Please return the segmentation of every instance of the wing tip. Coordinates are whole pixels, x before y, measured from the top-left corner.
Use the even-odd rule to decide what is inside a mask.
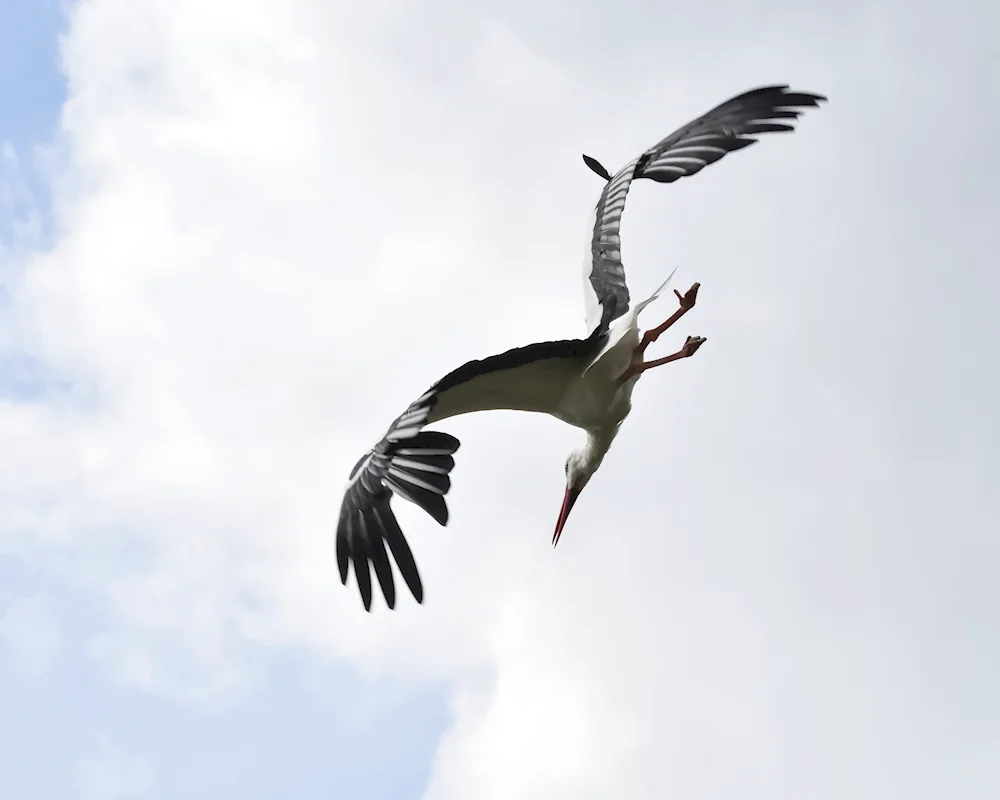
[[[399,595],[393,575],[392,561],[410,592],[419,604],[423,603],[424,589],[416,562],[389,504],[391,494],[387,493],[365,510],[355,509],[355,513],[360,512],[360,527],[351,524],[350,517],[343,514],[336,536],[336,557],[341,584],[347,586],[352,570],[365,611],[371,614],[374,597],[380,592],[389,610],[394,610]],[[446,524],[448,517],[446,505],[442,524]],[[440,513],[430,515],[441,522]],[[386,544],[393,555],[391,559],[385,549]],[[374,569],[376,581],[370,574]]]
[[[392,566],[393,559],[400,576],[419,605],[423,603],[424,593],[422,582],[412,552],[389,504],[393,493],[421,508],[441,526],[447,526],[450,515],[444,495],[451,489],[449,474],[455,465],[453,455],[462,445],[458,438],[446,432],[421,430],[426,422],[425,408],[430,408],[436,400],[436,385],[398,417],[381,441],[354,466],[342,503],[336,538],[336,557],[342,585],[347,585],[352,566],[365,611],[370,613],[374,597],[380,589],[389,610],[394,609],[398,594]],[[385,548],[387,544],[392,554],[391,559]]]
[[[608,170],[596,159],[584,153],[582,157],[585,164],[594,172],[607,181],[610,182],[612,178]]]
[[[828,102],[827,96],[812,92],[790,90],[788,85],[779,86],[782,99],[795,106],[818,107],[821,102]]]
[[[793,95],[809,98],[816,100],[823,101],[827,100],[826,96],[817,93],[790,89],[790,84],[783,83],[781,84],[773,84],[761,86],[743,93],[743,95],[756,95],[768,93],[775,93]]]
[[[450,517],[450,513],[446,502],[443,496],[441,496],[441,503],[439,509],[435,509],[435,513],[431,513],[431,516],[438,522],[441,527],[446,527]]]

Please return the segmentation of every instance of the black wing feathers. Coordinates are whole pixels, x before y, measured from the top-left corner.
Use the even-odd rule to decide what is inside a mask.
[[[450,488],[450,472],[454,466],[453,454],[461,446],[457,438],[442,432],[421,430],[435,401],[434,393],[428,391],[394,421],[381,441],[354,466],[342,504],[337,533],[336,553],[341,581],[346,583],[351,563],[366,610],[370,610],[372,600],[371,567],[375,574],[389,609],[395,604],[395,587],[387,545],[407,586],[418,602],[422,601],[423,588],[413,556],[389,504],[390,497],[395,493],[419,506],[442,525],[447,524],[448,512],[444,497]]]
[[[775,120],[796,120],[806,107],[814,107],[827,98],[817,94],[787,91],[787,85],[774,85],[749,91],[728,100],[672,133],[609,178],[596,207],[596,219],[591,241],[592,259],[590,282],[602,310],[599,328],[605,329],[628,310],[630,299],[620,252],[620,222],[627,194],[633,180],[646,178],[659,183],[671,183],[682,177],[693,175],[726,155],[754,144],[758,134],[793,131],[793,125]],[[599,162],[585,155],[584,160],[591,169],[604,178],[607,172]]]
[[[468,362],[446,375],[406,409],[392,424],[380,442],[354,465],[341,508],[337,534],[336,551],[341,581],[346,583],[352,562],[365,607],[369,610],[372,598],[370,569],[374,568],[377,579],[390,609],[395,602],[395,585],[386,545],[407,585],[419,603],[423,597],[423,589],[414,558],[390,506],[393,493],[417,505],[443,526],[448,522],[448,512],[445,497],[451,487],[450,474],[455,464],[453,455],[460,446],[459,440],[450,434],[421,429],[443,411],[437,404],[442,398],[446,416],[456,412],[450,390],[462,391],[478,380],[504,372],[530,398],[533,387],[518,383],[515,370],[545,361],[587,361],[600,350],[603,341],[596,335],[584,340],[568,340],[536,343],[484,359]]]
[[[422,602],[423,596],[423,590],[419,575],[413,555],[398,524],[387,503],[383,505],[374,506],[374,517],[378,525],[378,529],[383,539],[387,543],[401,575],[418,603]]]
[[[709,164],[716,162],[728,153],[744,148],[756,142],[755,136],[759,134],[794,131],[793,125],[772,120],[796,120],[806,107],[815,107],[827,98],[817,94],[787,91],[788,85],[777,85],[751,90],[728,100],[679,129],[651,148],[640,158],[635,169],[634,178],[647,178],[665,184],[696,173]]]

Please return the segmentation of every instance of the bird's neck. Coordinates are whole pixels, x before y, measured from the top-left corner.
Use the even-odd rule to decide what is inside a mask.
[[[599,467],[618,432],[620,426],[616,425],[587,431],[586,441],[580,451],[581,460],[589,474],[593,474]]]

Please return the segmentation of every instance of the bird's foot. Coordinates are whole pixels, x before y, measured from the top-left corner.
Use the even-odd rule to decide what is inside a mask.
[[[683,358],[690,357],[707,341],[705,337],[696,336],[694,337],[688,336],[680,351],[678,351],[678,357]]]
[[[696,282],[683,295],[675,288],[674,293],[678,299],[680,308],[686,311],[692,309],[696,303],[697,295],[701,284]]]

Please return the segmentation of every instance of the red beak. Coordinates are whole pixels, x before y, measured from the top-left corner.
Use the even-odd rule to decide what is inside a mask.
[[[567,485],[552,541],[553,546],[557,545],[561,535],[564,526],[572,509],[580,494],[580,490]]]

